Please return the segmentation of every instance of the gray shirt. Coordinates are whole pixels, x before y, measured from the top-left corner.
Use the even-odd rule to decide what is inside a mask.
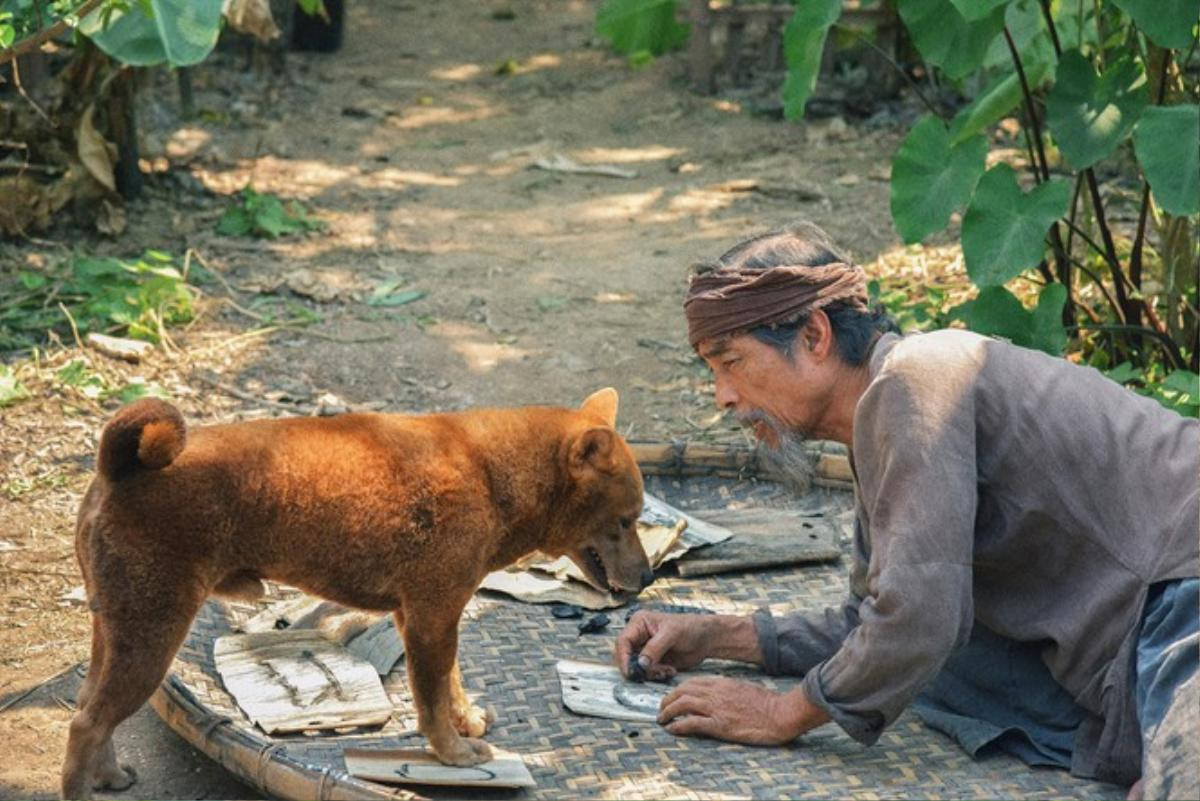
[[[805,674],[805,693],[855,739],[870,745],[934,677],[955,648],[966,642],[975,620],[1009,639],[1039,643],[1049,672],[1090,715],[1077,734],[1072,772],[1111,781],[1133,781],[1140,773],[1140,739],[1132,693],[1132,649],[1148,585],[1197,574],[1200,553],[1200,425],[1118,385],[1093,369],[967,332],[948,330],[879,340],[868,359],[870,382],[855,411],[852,456],[856,489],[856,522],[849,598],[842,608],[775,619],[762,610],[755,617],[767,673]]]

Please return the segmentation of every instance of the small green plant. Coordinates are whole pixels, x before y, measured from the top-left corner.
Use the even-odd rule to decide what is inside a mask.
[[[197,290],[188,284],[168,254],[148,250],[140,259],[124,259],[77,256],[61,261],[44,271],[20,270],[13,276],[0,273],[0,294],[7,299],[0,307],[0,350],[13,350],[31,347],[43,342],[50,330],[63,339],[73,336],[72,325],[78,333],[99,332],[122,335],[157,343],[166,327],[192,321]]]
[[[10,406],[30,396],[28,389],[22,384],[11,367],[7,365],[0,364],[0,408]]]
[[[228,236],[251,236],[273,238],[294,233],[325,230],[326,224],[321,220],[310,216],[304,206],[297,201],[285,202],[273,194],[256,192],[252,187],[247,187],[240,192],[239,200],[227,208],[216,227],[217,233]]]
[[[690,27],[676,21],[676,0],[606,0],[596,11],[596,30],[599,35],[609,40],[614,50],[627,55],[635,67],[645,64],[653,57],[683,46],[688,39]]]

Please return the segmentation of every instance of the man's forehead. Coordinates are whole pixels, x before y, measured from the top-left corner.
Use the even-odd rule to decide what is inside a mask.
[[[698,354],[705,360],[717,357],[725,353],[734,348],[741,337],[738,335],[729,335],[727,334],[701,341],[697,347]]]

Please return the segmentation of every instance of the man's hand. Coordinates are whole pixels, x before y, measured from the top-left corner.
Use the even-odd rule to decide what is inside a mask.
[[[713,630],[718,616],[691,614],[669,614],[639,611],[631,619],[618,636],[614,657],[617,666],[624,676],[629,676],[629,662],[631,654],[638,654],[638,660],[648,679],[664,682],[673,677],[677,670],[686,670],[699,664],[710,655],[709,647],[713,645]]]
[[[682,736],[701,735],[728,741],[756,745],[780,745],[829,720],[829,715],[809,702],[802,689],[798,688],[786,694],[775,693],[755,684],[722,677],[699,677],[685,682],[666,696],[661,703],[658,721],[672,734]]]

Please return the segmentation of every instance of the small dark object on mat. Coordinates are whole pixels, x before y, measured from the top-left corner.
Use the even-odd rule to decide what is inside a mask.
[[[631,681],[639,683],[645,682],[648,677],[644,668],[639,661],[640,654],[635,652],[630,654],[627,665],[627,678]]]
[[[625,613],[625,621],[628,622],[633,615],[639,611],[648,611],[675,614],[704,614],[708,615],[715,614],[714,611],[701,607],[685,605],[663,604],[654,604],[650,605],[634,605]]]
[[[576,619],[582,617],[583,611],[580,606],[561,602],[557,602],[551,605],[551,613],[553,617],[560,619]]]
[[[602,631],[608,626],[610,619],[607,614],[602,612],[595,615],[578,625],[579,634],[594,633]]]

